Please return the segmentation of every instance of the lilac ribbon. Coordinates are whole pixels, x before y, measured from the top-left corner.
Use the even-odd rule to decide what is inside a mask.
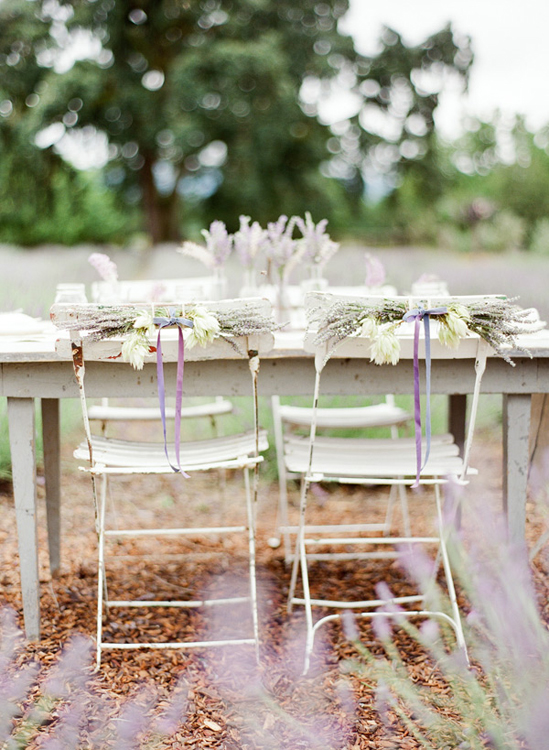
[[[413,357],[414,383],[414,407],[416,454],[416,478],[412,487],[416,489],[419,485],[420,475],[429,458],[431,443],[431,420],[430,397],[431,371],[430,328],[430,316],[442,315],[447,313],[447,307],[439,307],[426,310],[420,306],[404,314],[403,320],[407,322],[414,321],[414,353]],[[422,438],[419,372],[419,336],[420,326],[422,319],[424,324],[425,338],[426,395],[426,455],[422,464]]]
[[[157,345],[157,385],[163,430],[165,454],[171,468],[176,472],[187,478],[189,475],[181,468],[180,459],[180,440],[184,361],[184,348],[183,327],[193,327],[193,323],[190,319],[175,316],[175,309],[169,308],[169,317],[153,317],[153,323],[158,326]],[[163,364],[161,344],[161,329],[174,325],[178,326],[178,349],[175,416],[175,448],[177,467],[172,464],[169,457],[167,443],[167,434],[165,404],[165,390]]]

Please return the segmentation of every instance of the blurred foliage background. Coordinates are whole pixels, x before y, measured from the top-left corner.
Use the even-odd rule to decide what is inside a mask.
[[[0,0],[0,242],[28,246],[47,243],[73,244],[91,242],[129,245],[137,238],[150,244],[197,237],[201,228],[220,218],[234,232],[243,213],[264,224],[282,215],[312,213],[315,220],[328,217],[334,237],[359,238],[369,245],[418,244],[466,252],[520,249],[547,254],[549,246],[549,128],[530,133],[520,115],[509,119],[495,112],[489,121],[468,119],[458,140],[446,143],[436,131],[435,116],[441,92],[451,79],[465,89],[474,60],[472,40],[445,27],[414,47],[406,45],[396,31],[385,28],[375,57],[358,55],[351,38],[338,31],[338,21],[349,8],[345,0]],[[356,104],[353,116],[326,125],[319,117],[319,103],[335,90],[346,90]]]

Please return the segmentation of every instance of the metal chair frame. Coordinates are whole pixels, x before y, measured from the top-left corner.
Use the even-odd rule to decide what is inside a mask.
[[[293,449],[293,435],[287,431],[295,427],[311,427],[313,412],[312,408],[281,404],[279,396],[272,396],[272,409],[279,484],[279,504],[277,518],[276,535],[268,541],[271,547],[278,547],[283,540],[285,563],[291,563],[294,558],[294,546],[293,539],[300,526],[289,524],[288,481],[298,477],[302,483],[308,468],[308,454],[304,451],[298,458]],[[375,427],[383,427],[389,430],[391,439],[399,438],[399,429],[412,419],[412,415],[396,405],[394,396],[390,394],[379,404],[354,407],[334,407],[316,408],[316,430],[341,428],[357,430]],[[398,493],[405,531],[410,534],[409,518],[405,486],[393,485],[390,491],[384,523],[337,525],[337,530],[357,533],[365,531],[377,531],[388,534],[391,527],[395,500]],[[308,559],[348,559],[365,556],[359,553],[320,553],[312,555]],[[348,438],[329,438],[330,449],[345,449]],[[362,484],[360,477],[355,480],[342,477],[333,477],[334,482],[352,484]],[[331,533],[329,527],[307,527],[306,533]]]
[[[306,339],[306,348],[314,354],[316,371],[310,437],[296,441],[300,451],[306,450],[308,467],[301,486],[300,519],[288,598],[288,613],[297,605],[305,606],[306,632],[304,674],[308,671],[316,634],[322,625],[341,618],[341,613],[327,615],[314,622],[313,607],[317,606],[345,610],[371,610],[388,605],[414,605],[413,609],[404,611],[404,617],[434,617],[445,621],[453,628],[459,648],[466,649],[443,525],[440,488],[452,477],[461,484],[467,484],[469,474],[477,473],[469,464],[482,378],[489,346],[476,335],[463,339],[458,350],[444,353],[451,358],[475,356],[475,381],[463,458],[451,436],[442,436],[432,442],[430,459],[421,472],[419,484],[434,487],[438,533],[432,536],[392,536],[361,537],[351,536],[322,538],[315,527],[308,527],[306,522],[309,487],[312,483],[341,476],[354,481],[361,479],[366,483],[412,486],[416,472],[414,440],[405,438],[365,441],[356,440],[352,451],[348,442],[344,457],[331,450],[325,451],[318,462],[316,433],[321,374],[330,350],[330,342],[315,346],[312,336]],[[442,562],[451,608],[451,615],[419,606],[426,599],[423,593],[388,600],[339,601],[313,598],[310,591],[308,563],[312,556],[308,550],[321,545],[382,545],[384,549],[377,555],[382,558],[387,545],[433,545],[437,545],[437,560]],[[369,340],[362,337],[349,337],[344,342],[344,356],[369,357]],[[307,304],[317,307],[330,304],[338,298],[328,294],[316,293],[308,295]],[[437,300],[409,297],[410,307],[420,303],[430,307],[437,304]],[[355,616],[372,619],[382,614],[375,611],[357,611]],[[299,572],[304,595],[298,597],[296,593]],[[399,613],[383,612],[383,616],[403,616]],[[450,299],[446,297],[438,304],[447,304]]]
[[[248,354],[252,385],[254,429],[246,433],[181,444],[181,466],[189,472],[217,469],[242,469],[244,474],[246,523],[239,525],[193,528],[109,529],[106,524],[106,506],[108,478],[113,475],[144,474],[173,474],[173,469],[167,461],[164,444],[123,441],[101,436],[92,435],[84,385],[86,341],[77,329],[71,332],[71,348],[75,375],[78,384],[86,439],[74,452],[75,457],[83,461],[89,461],[89,466],[80,466],[91,475],[98,541],[97,657],[95,665],[100,666],[102,651],[106,649],[185,649],[222,646],[253,645],[259,659],[259,636],[255,571],[255,531],[258,485],[258,467],[263,458],[259,454],[268,448],[266,432],[259,430],[258,415],[257,379],[259,368],[259,356],[272,348],[273,338],[271,332],[233,339]],[[155,601],[151,600],[118,600],[109,598],[105,566],[105,542],[112,537],[162,537],[168,535],[199,536],[242,533],[247,537],[249,577],[249,596],[212,599]],[[166,607],[194,609],[246,602],[250,604],[253,635],[240,638],[223,638],[215,640],[164,642],[116,642],[103,640],[103,615],[116,607]],[[252,315],[255,309],[263,315],[270,313],[270,304],[264,300],[237,300],[205,304],[212,310],[221,305],[246,306]],[[58,305],[51,310],[53,323],[71,317],[77,320],[77,313],[68,305]],[[174,448],[169,448],[171,463],[175,462]],[[102,480],[99,493],[95,482],[99,476]],[[249,473],[251,468],[254,472],[252,485]],[[196,355],[203,358],[203,350]]]

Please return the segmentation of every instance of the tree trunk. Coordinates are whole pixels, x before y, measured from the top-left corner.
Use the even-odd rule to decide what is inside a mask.
[[[181,240],[181,236],[178,223],[178,196],[176,188],[168,195],[163,196],[158,193],[154,180],[152,168],[154,160],[150,154],[144,155],[145,162],[140,172],[140,181],[143,194],[142,200],[145,217],[146,229],[154,244],[165,242],[177,242]]]

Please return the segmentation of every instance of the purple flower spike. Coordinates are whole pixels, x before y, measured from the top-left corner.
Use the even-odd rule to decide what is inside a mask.
[[[231,252],[233,244],[233,240],[232,236],[228,234],[225,224],[221,221],[215,220],[210,225],[209,230],[201,230],[206,242],[206,246],[207,250],[212,256],[214,267],[221,267],[225,263]]]
[[[250,227],[250,217],[246,216],[240,216],[240,227],[234,236],[234,244],[235,250],[243,266],[247,268],[253,268],[258,257],[264,249],[268,239],[267,231],[262,228],[258,222],[254,222]]]
[[[103,280],[109,282],[116,282],[118,279],[118,272],[116,264],[105,254],[99,253],[93,253],[89,256],[88,261],[95,269]]]
[[[379,259],[366,251],[365,256],[366,269],[365,286],[374,288],[382,286],[384,284],[386,276],[384,265]]]
[[[328,221],[325,218],[315,225],[309,212],[305,213],[305,221],[299,217],[296,217],[295,221],[304,238],[300,241],[302,256],[305,262],[314,264],[323,267],[337,251],[339,248],[339,244],[331,240],[328,234],[325,232]]]

